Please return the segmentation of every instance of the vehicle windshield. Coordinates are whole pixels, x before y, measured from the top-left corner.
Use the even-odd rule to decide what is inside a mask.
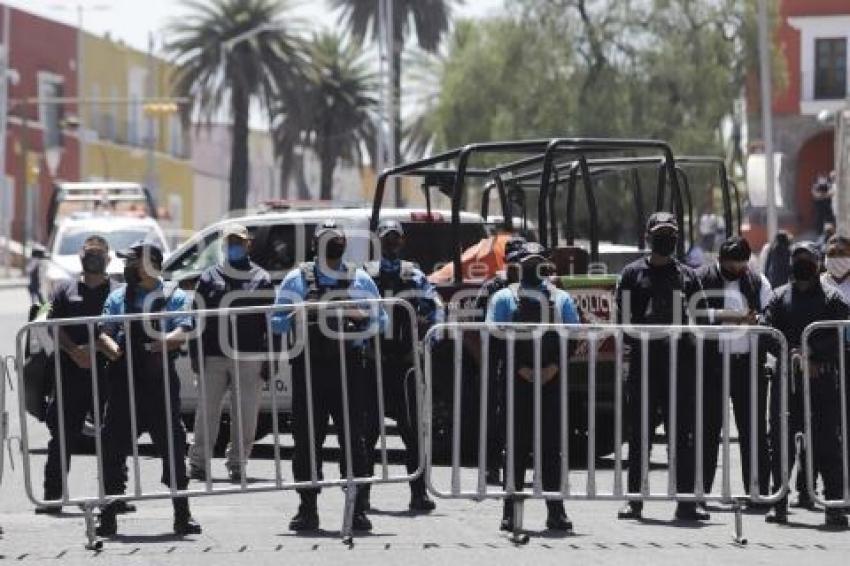
[[[142,239],[152,241],[165,249],[164,242],[153,228],[147,227],[134,227],[132,228],[123,228],[107,231],[82,228],[72,228],[61,233],[56,252],[57,255],[73,255],[78,253],[87,237],[95,234],[103,236],[108,242],[111,250],[123,250],[135,242]]]

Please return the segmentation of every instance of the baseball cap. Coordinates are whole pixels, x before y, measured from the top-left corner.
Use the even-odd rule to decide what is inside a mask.
[[[396,220],[389,219],[381,221],[377,228],[377,237],[382,238],[389,234],[393,232],[397,234],[401,237],[404,237],[404,230],[401,224]]]
[[[533,260],[544,261],[547,259],[547,253],[545,249],[541,244],[534,242],[526,242],[521,249],[521,255],[516,259],[521,263]]]
[[[223,230],[223,239],[227,239],[233,237],[238,238],[244,240],[250,240],[251,238],[250,234],[248,230],[244,225],[237,223],[232,223],[226,225]]]
[[[125,259],[137,259],[143,257],[146,253],[150,259],[156,263],[161,263],[163,259],[163,252],[160,246],[154,242],[145,240],[138,240],[125,249],[118,251],[116,255],[120,258]]]
[[[800,253],[809,253],[817,259],[819,259],[820,255],[820,251],[818,247],[814,242],[810,241],[801,241],[794,244],[791,249],[791,255],[792,257]]]
[[[678,223],[676,217],[671,213],[662,211],[653,213],[649,218],[647,222],[647,232],[651,233],[659,229],[668,228],[672,229],[678,232]]]
[[[316,230],[314,237],[315,240],[326,237],[337,238],[345,238],[344,230],[337,224],[335,220],[330,219],[324,221]]]

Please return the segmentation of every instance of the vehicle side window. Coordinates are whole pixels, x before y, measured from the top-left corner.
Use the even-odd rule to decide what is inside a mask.
[[[179,277],[182,272],[196,272],[201,271],[218,263],[221,257],[221,233],[216,231],[207,235],[185,251],[182,256],[176,259],[169,267],[169,271],[173,274]]]
[[[276,225],[254,226],[249,228],[254,238],[251,256],[254,261],[269,272],[274,280],[281,279],[286,272],[302,262],[310,259],[312,237],[315,230],[315,224],[298,225],[288,224],[278,224]]]

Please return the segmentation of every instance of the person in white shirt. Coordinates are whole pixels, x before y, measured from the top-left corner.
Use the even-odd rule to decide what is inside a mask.
[[[704,403],[704,463],[703,476],[705,493],[710,493],[717,465],[723,417],[723,358],[727,351],[730,359],[730,395],[738,431],[744,484],[748,493],[757,479],[758,493],[768,495],[770,474],[767,446],[767,377],[764,372],[764,351],[757,346],[753,352],[750,334],[741,333],[738,337],[726,340],[705,340]],[[748,268],[752,253],[747,239],[734,235],[723,242],[719,250],[719,261],[699,269],[698,275],[706,296],[707,317],[709,324],[736,325],[755,325],[771,297],[771,286],[766,277]],[[751,359],[754,355],[758,357],[755,393],[757,397],[756,430],[751,430]],[[757,474],[751,475],[753,445],[756,449]]]

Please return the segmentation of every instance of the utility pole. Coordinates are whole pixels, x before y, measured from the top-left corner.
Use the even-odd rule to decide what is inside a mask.
[[[11,237],[10,222],[15,212],[9,209],[12,203],[10,188],[7,183],[6,166],[6,154],[8,98],[8,88],[10,57],[10,10],[8,4],[3,4],[2,47],[0,51],[0,237],[4,237],[4,242],[0,250],[0,263],[3,267],[3,276],[8,276],[9,264],[9,241]]]
[[[777,214],[775,193],[776,189],[775,184],[772,109],[772,86],[771,67],[772,63],[771,50],[772,38],[768,15],[767,0],[759,0],[758,13],[760,74],[762,122],[762,136],[764,143],[767,226],[768,241],[773,241],[777,231]]]
[[[155,164],[155,153],[156,123],[157,117],[151,113],[147,113],[147,131],[148,133],[146,147],[147,147],[145,184],[150,191],[154,199],[158,199],[158,185]],[[156,87],[155,67],[153,54],[154,46],[154,37],[152,32],[149,32],[148,41],[147,66],[147,98],[155,98],[157,94]]]
[[[844,235],[850,234],[850,96],[848,96],[845,108],[838,110],[835,114],[835,163],[837,203],[837,229]]]

